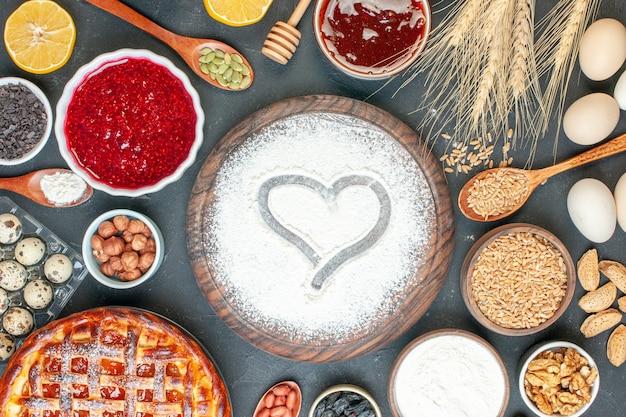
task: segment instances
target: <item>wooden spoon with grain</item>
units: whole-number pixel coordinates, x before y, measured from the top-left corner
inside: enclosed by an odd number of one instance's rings
[[[522,207],[534,190],[538,186],[554,175],[609,156],[626,151],[626,133],[555,165],[536,170],[527,170],[509,167],[489,169],[479,173],[472,178],[464,185],[459,194],[458,203],[461,212],[469,219],[481,222],[486,222],[499,220],[512,214]],[[506,200],[506,203],[498,204]]]

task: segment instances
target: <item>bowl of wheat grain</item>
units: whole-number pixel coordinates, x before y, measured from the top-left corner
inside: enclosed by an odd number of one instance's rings
[[[523,336],[539,332],[549,327],[559,319],[567,308],[574,294],[576,275],[575,265],[565,245],[553,234],[547,230],[534,225],[522,223],[512,223],[495,228],[478,239],[467,253],[461,269],[461,292],[467,308],[474,318],[486,328],[500,334],[512,336]]]

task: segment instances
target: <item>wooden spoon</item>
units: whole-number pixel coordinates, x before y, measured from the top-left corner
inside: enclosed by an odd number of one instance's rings
[[[0,178],[0,189],[11,191],[29,198],[35,202],[44,206],[61,208],[72,207],[83,203],[89,199],[93,194],[93,190],[91,186],[86,183],[86,190],[80,198],[70,203],[64,204],[57,204],[47,199],[43,191],[40,184],[42,178],[47,175],[52,175],[58,173],[73,173],[70,170],[58,168],[52,168],[35,171],[31,173],[16,177],[6,178]]]
[[[265,415],[273,415],[270,410],[274,408],[287,406],[287,404],[274,404],[273,408],[267,401],[274,402],[276,397],[280,396],[276,389],[283,390],[287,387],[289,391],[294,393],[295,397],[295,401],[292,408],[290,410],[292,417],[298,417],[301,408],[302,400],[302,394],[299,385],[293,381],[284,381],[276,384],[266,391],[264,395],[261,398],[254,412],[253,417],[261,417]],[[271,408],[267,408],[269,404]]]
[[[469,219],[482,222],[494,221],[499,220],[512,214],[522,207],[536,187],[555,175],[576,167],[625,151],[626,151],[626,134],[623,134],[598,146],[557,164],[538,170],[527,170],[507,167],[503,168],[495,168],[483,171],[472,178],[464,185],[459,194],[458,203],[461,212]],[[475,212],[473,208],[469,206],[468,198],[470,198],[471,189],[477,181],[483,180],[488,176],[492,175],[497,172],[500,175],[518,176],[523,175],[526,179],[528,187],[526,192],[517,199],[505,211],[498,214],[483,216]],[[503,188],[498,191],[507,191]]]
[[[300,0],[294,11],[289,19],[287,23],[278,21],[267,36],[262,49],[262,53],[267,57],[281,64],[286,65],[298,46],[301,37],[301,33],[296,27],[312,0]]]
[[[242,54],[229,45],[220,41],[208,39],[194,38],[187,37],[176,34],[160,26],[124,4],[116,0],[86,0],[87,2],[100,8],[118,17],[150,34],[165,43],[177,52],[185,61],[193,71],[206,81],[216,87],[231,91],[239,91],[248,88],[252,83],[254,79],[254,74],[251,66]],[[200,51],[204,48],[218,49],[231,54],[238,54],[242,59],[243,65],[247,66],[250,71],[250,83],[242,88],[236,89],[221,85],[217,80],[212,79],[209,75],[201,71],[199,58],[201,57]]]

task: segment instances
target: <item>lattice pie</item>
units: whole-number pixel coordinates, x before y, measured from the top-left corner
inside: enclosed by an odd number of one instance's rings
[[[153,314],[129,308],[99,308],[75,314],[63,319],[52,322],[29,336],[11,359],[0,381],[0,416],[23,417],[196,417],[231,417],[232,411],[226,387],[216,368],[198,344],[169,322]]]

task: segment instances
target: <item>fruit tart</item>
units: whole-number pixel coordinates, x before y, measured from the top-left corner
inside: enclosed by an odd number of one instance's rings
[[[111,307],[87,310],[50,323],[31,334],[11,358],[0,380],[0,416],[85,417],[232,417],[232,409],[226,386],[217,369],[199,344],[168,321],[152,313],[125,307]]]

